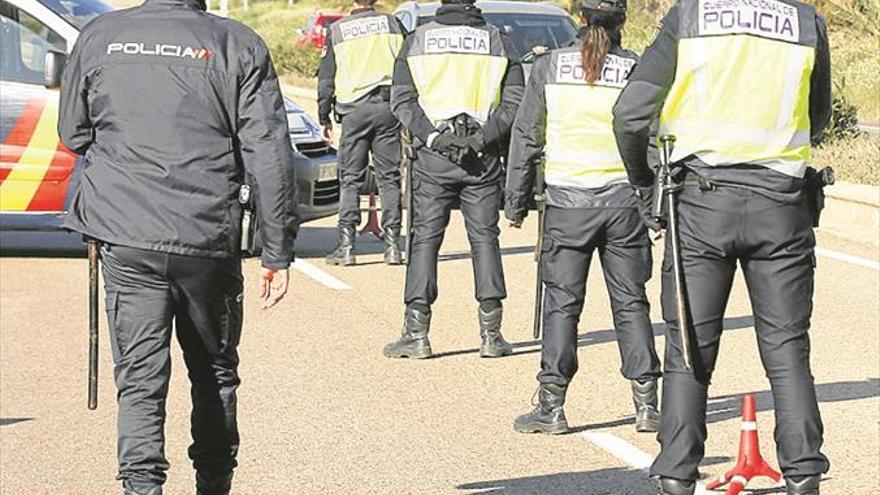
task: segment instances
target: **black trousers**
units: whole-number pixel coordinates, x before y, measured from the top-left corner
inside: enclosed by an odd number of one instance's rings
[[[475,170],[463,169],[440,155],[421,148],[413,164],[413,237],[406,277],[405,304],[419,303],[430,306],[438,297],[437,275],[438,255],[454,204],[459,201],[471,249],[475,287],[475,298],[479,301],[506,298],[506,290],[498,238],[500,231],[498,224],[502,193],[500,174],[500,166],[496,161],[482,164]]]
[[[119,246],[103,245],[101,251],[118,404],[118,445],[119,479],[131,487],[146,492],[152,487],[164,483],[169,465],[164,453],[165,404],[171,371],[170,346],[173,323],[191,383],[192,410],[191,421],[193,443],[188,451],[196,470],[211,477],[232,471],[236,465],[239,437],[236,420],[236,390],[239,384],[237,347],[240,339],[242,322],[242,283],[240,259],[217,259],[176,255]]]
[[[668,244],[663,265],[662,302],[667,328],[662,420],[659,438],[662,449],[651,470],[652,475],[682,479],[698,479],[697,468],[704,455],[708,386],[715,364],[723,328],[723,319],[737,263],[742,267],[754,315],[759,351],[766,374],[770,381],[775,408],[777,455],[784,476],[812,475],[827,472],[829,461],[820,451],[823,440],[823,429],[810,367],[810,344],[809,335],[814,278],[814,239],[811,214],[805,204],[784,204],[742,188],[722,187],[709,191],[689,187],[680,192],[678,209],[681,253],[691,316],[696,334],[694,366],[703,378],[698,379],[683,367],[675,310],[671,252]]]
[[[545,286],[543,321],[544,325],[541,370],[537,378],[540,383],[567,386],[578,369],[577,328],[584,305],[588,272],[594,251],[599,254],[609,295],[622,364],[621,372],[627,379],[650,379],[660,376],[660,362],[656,352],[649,314],[650,308],[644,285],[651,278],[652,256],[648,234],[635,208],[560,208],[550,206],[546,214],[546,229],[542,253],[543,279]]]
[[[386,231],[400,232],[401,218],[400,163],[401,159],[400,124],[391,112],[389,102],[384,100],[378,94],[370,97],[343,117],[339,155],[340,181],[339,228],[355,228],[362,221],[359,206],[359,192],[365,185],[371,153],[382,204],[382,228]]]

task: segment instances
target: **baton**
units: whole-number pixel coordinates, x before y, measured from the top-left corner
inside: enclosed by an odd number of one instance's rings
[[[546,221],[545,217],[546,211],[546,201],[544,176],[542,164],[538,162],[536,174],[536,189],[534,197],[536,204],[538,219],[538,229],[534,257],[536,263],[535,310],[533,324],[533,338],[537,340],[541,337],[543,305],[543,277],[542,262],[543,238],[545,233]]]
[[[411,257],[412,242],[414,229],[413,228],[413,194],[412,189],[413,169],[412,171],[413,164],[412,139],[411,135],[407,130],[403,130],[401,134],[402,148],[402,163],[405,168],[404,183],[404,190],[406,206],[406,225],[407,230],[406,235],[405,255],[404,262],[408,267]]]
[[[87,240],[89,267],[89,340],[88,397],[88,410],[97,410],[98,402],[98,353],[99,349],[98,342],[99,315],[98,300],[98,275],[99,269],[98,264],[99,254],[97,241],[93,239]]]
[[[663,148],[661,171],[664,183],[663,192],[666,201],[668,219],[667,229],[673,264],[673,272],[676,308],[676,316],[679,328],[679,335],[684,367],[688,370],[692,369],[690,330],[690,319],[687,311],[688,309],[687,296],[684,285],[684,276],[679,241],[676,205],[677,201],[676,194],[680,186],[674,183],[670,170],[670,164],[672,149],[676,138],[671,135],[664,135],[660,137]]]

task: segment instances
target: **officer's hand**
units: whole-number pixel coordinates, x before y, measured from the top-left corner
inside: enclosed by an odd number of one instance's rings
[[[519,229],[522,227],[524,219],[521,218],[519,219],[509,221],[509,227]]]
[[[640,214],[646,226],[651,230],[657,232],[664,228],[662,219],[654,217],[654,187],[640,187],[636,186],[636,193]]]
[[[274,306],[281,301],[288,291],[289,279],[289,274],[288,269],[273,269],[261,267],[259,286],[259,296],[262,301],[261,305],[261,309],[265,310]]]
[[[457,139],[452,133],[447,132],[437,136],[432,142],[430,148],[433,150],[443,154],[451,154],[459,150]]]
[[[323,125],[323,136],[326,141],[332,141],[333,135],[333,123],[329,122]]]
[[[465,142],[467,147],[471,149],[476,156],[482,153],[485,148],[485,144],[482,132],[478,132],[466,138]]]

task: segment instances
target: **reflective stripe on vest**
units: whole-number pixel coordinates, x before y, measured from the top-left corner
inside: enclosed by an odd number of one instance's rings
[[[497,28],[491,27],[448,26],[432,23],[417,30],[407,60],[419,98],[419,103],[430,121],[436,125],[442,121],[449,120],[464,112],[481,123],[485,123],[494,109],[500,104],[503,79],[506,73],[508,62]]]
[[[391,84],[395,59],[403,43],[403,37],[393,19],[386,15],[370,13],[365,15],[356,15],[334,23],[330,30],[333,40],[333,46],[337,67],[335,81],[337,102],[343,104],[353,103],[379,86]]]
[[[682,23],[692,34],[679,40],[676,74],[660,116],[660,134],[674,134],[677,139],[672,159],[677,160],[693,155],[709,166],[744,164],[759,165],[793,177],[803,177],[810,155],[810,133],[809,102],[810,80],[815,60],[815,22],[800,22],[811,19],[795,6],[775,0],[718,2],[714,0],[683,2]]]
[[[587,188],[599,188],[616,183],[626,182],[626,174],[623,162],[618,150],[612,127],[612,109],[636,61],[632,59],[609,54],[606,58],[601,77],[592,86],[586,83],[581,65],[581,55],[577,49],[568,48],[554,52],[547,84],[544,89],[547,108],[545,159],[544,164],[546,182],[551,185]]]

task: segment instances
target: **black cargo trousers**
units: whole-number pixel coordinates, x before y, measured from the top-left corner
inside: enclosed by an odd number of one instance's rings
[[[401,207],[400,166],[401,158],[400,125],[396,117],[391,112],[387,88],[380,88],[342,117],[342,129],[339,154],[340,195],[339,210],[339,228],[356,228],[361,222],[359,194],[366,182],[371,153],[382,206],[382,230],[399,234],[401,226]]]
[[[118,405],[118,446],[119,478],[129,488],[145,494],[153,487],[164,483],[169,465],[164,452],[165,405],[171,371],[170,346],[173,323],[191,382],[192,403],[191,428],[193,442],[188,452],[196,471],[209,479],[230,473],[236,465],[239,437],[236,419],[236,390],[240,382],[237,370],[239,361],[237,350],[242,328],[242,279],[240,258],[219,259],[178,255],[105,244],[101,251]]]
[[[667,328],[662,420],[659,436],[661,451],[651,469],[651,475],[687,480],[698,479],[698,466],[704,456],[708,387],[715,364],[723,328],[723,319],[737,264],[741,264],[753,311],[760,356],[772,389],[776,421],[775,438],[779,463],[785,477],[825,473],[829,467],[828,460],[820,451],[823,440],[823,429],[810,367],[810,342],[808,334],[811,319],[815,261],[812,216],[805,199],[798,203],[783,203],[744,188],[715,186],[714,191],[686,186],[679,195],[678,211],[681,253],[691,317],[695,331],[693,364],[701,379],[684,369],[675,314],[674,284],[668,239],[662,270],[662,309]]]
[[[584,305],[588,272],[594,251],[599,254],[609,295],[622,364],[621,373],[629,380],[657,379],[661,373],[649,313],[650,307],[644,285],[651,278],[652,260],[650,239],[636,208],[564,208],[548,206],[542,256],[543,280],[545,285],[543,322],[544,326],[541,367],[538,377],[540,383],[567,386],[578,369],[578,347],[577,328]]]
[[[501,168],[499,158],[487,155],[485,159],[471,166],[461,167],[439,154],[423,147],[416,150],[416,157],[413,164],[413,236],[407,269],[404,300],[408,306],[414,303],[430,307],[438,297],[437,273],[438,256],[453,207],[459,202],[471,248],[476,301],[501,300],[507,297],[499,241],[499,208],[502,203]]]

